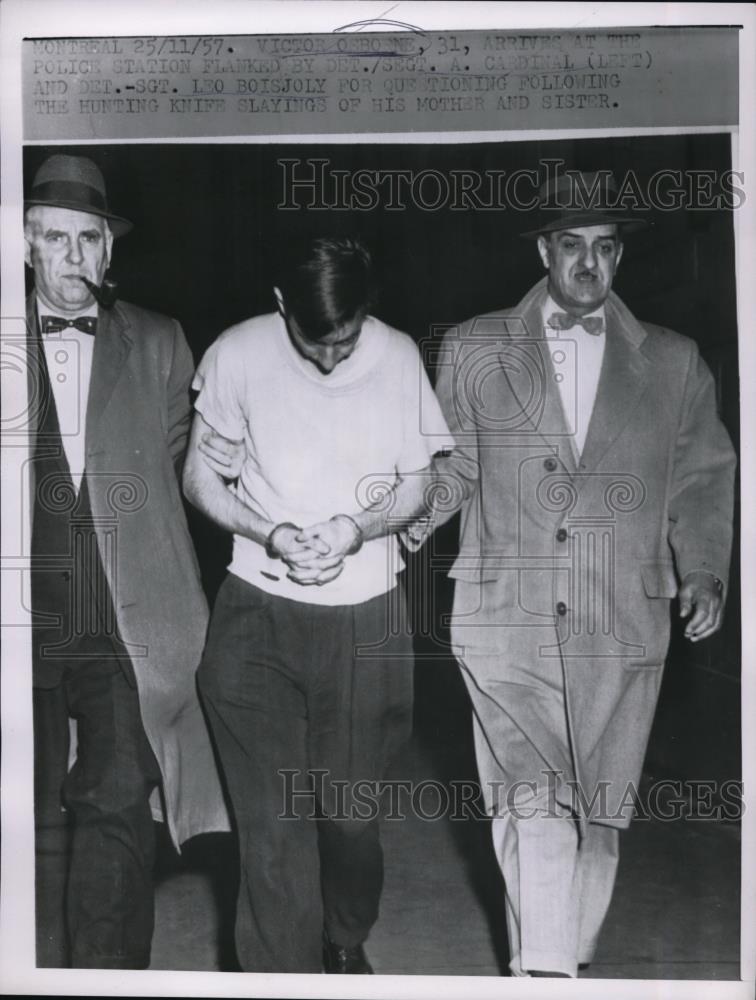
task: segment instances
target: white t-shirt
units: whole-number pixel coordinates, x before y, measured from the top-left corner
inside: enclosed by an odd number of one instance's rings
[[[606,342],[606,333],[590,334],[579,324],[566,331],[560,331],[549,326],[548,321],[552,313],[565,313],[549,295],[542,308],[543,327],[555,372],[556,379],[569,432],[572,436],[578,457],[582,454],[595,402]],[[604,305],[587,315],[605,318]]]
[[[338,513],[353,514],[368,506],[396,482],[396,478],[426,468],[436,452],[453,447],[453,441],[412,339],[368,316],[353,353],[326,376],[301,356],[291,342],[283,319],[276,313],[250,319],[225,331],[207,351],[195,375],[194,386],[199,392],[195,407],[209,425],[225,437],[244,440],[245,457],[234,493],[242,502],[273,523],[290,522],[303,527],[322,521]],[[404,565],[395,534],[367,541],[357,554],[347,557],[341,576],[322,586],[303,586],[287,579],[285,563],[269,558],[260,544],[236,534],[230,571],[261,589],[301,602],[334,606],[360,603],[390,590]]]

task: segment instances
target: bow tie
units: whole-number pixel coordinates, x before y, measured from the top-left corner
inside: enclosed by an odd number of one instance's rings
[[[604,329],[604,319],[600,316],[590,316],[580,317],[572,315],[568,313],[554,313],[547,319],[547,325],[554,329],[562,331],[567,331],[576,326],[581,326],[591,335],[600,335]]]
[[[97,322],[96,317],[90,316],[82,316],[71,319],[67,319],[62,317],[49,315],[43,315],[41,318],[41,330],[42,334],[58,333],[68,328],[73,328],[93,336],[96,334]]]

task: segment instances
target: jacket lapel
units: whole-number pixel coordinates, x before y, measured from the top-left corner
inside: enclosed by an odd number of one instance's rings
[[[581,458],[581,469],[595,468],[624,428],[646,390],[649,376],[649,363],[639,349],[647,334],[618,298],[612,293],[606,303],[606,344],[596,398]]]
[[[500,354],[500,361],[511,390],[518,401],[523,424],[536,431],[571,475],[577,471],[577,458],[566,421],[549,349],[543,335],[542,304],[546,296],[547,279],[543,278],[507,317],[508,342]]]
[[[27,299],[26,322],[27,366],[27,388],[28,438],[29,460],[26,464],[28,471],[28,505],[30,530],[33,529],[36,486],[36,473],[34,460],[39,422],[40,407],[42,398],[41,394],[46,391],[43,381],[41,364],[43,360],[40,355],[42,349],[39,338],[36,297],[33,292]]]
[[[36,297],[33,293],[27,298],[26,327],[27,358],[28,362],[27,370],[28,400],[27,405],[28,421],[27,425],[30,441],[34,442],[38,430],[40,409],[43,401],[43,393],[47,390],[43,383],[42,368],[41,345],[39,336]]]
[[[97,442],[102,424],[102,417],[132,347],[132,341],[128,333],[128,321],[117,305],[111,310],[100,309],[98,313],[98,324],[94,347],[86,416],[86,433],[87,455]]]

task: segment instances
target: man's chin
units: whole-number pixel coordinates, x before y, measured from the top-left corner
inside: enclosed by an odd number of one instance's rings
[[[76,310],[85,308],[91,304],[94,299],[88,289],[82,284],[80,290],[68,289],[63,293],[56,296],[56,301],[61,309]]]
[[[579,293],[572,298],[572,308],[583,310],[589,312],[599,308],[605,300],[605,295],[592,288],[589,294],[588,290],[582,294]]]

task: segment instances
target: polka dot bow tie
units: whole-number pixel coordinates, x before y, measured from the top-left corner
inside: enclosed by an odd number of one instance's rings
[[[604,319],[600,316],[588,316],[582,317],[574,316],[568,313],[554,313],[547,319],[547,325],[554,329],[562,331],[567,331],[576,326],[582,326],[589,334],[597,336],[604,332]]]
[[[43,334],[57,333],[69,328],[73,328],[93,336],[96,334],[97,322],[96,317],[90,316],[83,316],[72,319],[67,319],[62,317],[49,315],[43,315],[41,318],[41,330]]]

